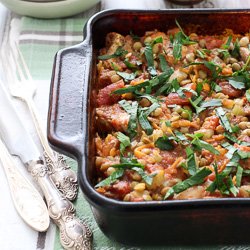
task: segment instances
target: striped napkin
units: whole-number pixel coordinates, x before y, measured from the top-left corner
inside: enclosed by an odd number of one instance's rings
[[[13,38],[18,40],[22,52],[34,79],[39,83],[40,99],[37,103],[40,107],[48,105],[43,102],[48,99],[48,91],[52,70],[54,55],[60,49],[79,43],[83,40],[83,27],[89,17],[101,9],[99,4],[90,10],[82,14],[69,18],[45,20],[26,17],[19,17],[15,16],[11,18],[11,27],[10,32]],[[90,208],[81,191],[79,191],[78,197],[74,204],[76,208],[76,214],[81,219],[87,221],[93,232],[94,236],[93,245],[95,250],[152,250],[175,249],[194,249],[191,245],[189,248],[185,247],[181,248],[170,247],[164,247],[160,248],[156,247],[149,248],[143,247],[124,246],[108,239],[99,229],[94,219]],[[53,225],[47,233],[39,233],[38,235],[35,249],[58,250],[62,249],[60,243],[58,230],[54,230]],[[241,1],[242,6],[248,2],[248,7],[250,7],[250,0],[204,0],[202,7],[221,7],[222,2],[232,3],[232,7],[236,7],[235,2]],[[67,158],[67,163],[77,172],[77,164],[73,159]],[[108,8],[112,6],[111,2],[119,4],[119,0],[107,0],[103,7]],[[233,247],[222,247],[206,248],[209,249],[236,249]],[[236,248],[239,249],[250,249],[246,246]],[[173,7],[173,5],[166,2],[167,7]],[[20,247],[16,250],[22,250],[27,248]],[[46,112],[44,115],[44,120],[46,120]],[[0,249],[2,250],[1,245],[0,241]],[[203,247],[202,249],[207,249]]]

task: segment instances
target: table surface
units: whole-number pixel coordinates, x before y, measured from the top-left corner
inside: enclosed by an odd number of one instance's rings
[[[27,242],[31,238],[37,239],[37,233],[28,228],[18,216],[13,206],[12,205],[12,201],[8,190],[8,186],[6,181],[4,175],[2,168],[0,168],[0,183],[1,189],[0,200],[0,250],[23,250],[36,249],[36,246],[24,246],[23,243],[20,247],[20,242],[15,240],[15,235],[13,235],[13,229],[20,232],[23,230],[27,230]],[[102,9],[117,8],[154,9],[171,8],[182,7],[170,3],[166,1],[162,0],[102,0]],[[250,8],[250,0],[206,0],[202,3],[193,7],[207,7],[226,8]],[[9,11],[0,3],[0,48],[4,32],[4,30]],[[53,250],[53,244],[52,244],[46,246],[45,250]],[[25,235],[21,242],[25,242]],[[53,226],[49,230],[55,230]],[[33,244],[37,244],[36,239]],[[6,213],[9,216],[5,216]],[[1,71],[0,76],[1,78]]]

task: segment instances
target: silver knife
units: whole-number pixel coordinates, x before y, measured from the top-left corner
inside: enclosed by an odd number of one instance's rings
[[[0,160],[6,175],[9,186],[10,193],[12,197],[13,202],[16,209],[21,218],[32,228],[37,231],[42,232],[47,230],[49,226],[50,221],[48,211],[44,201],[39,193],[35,187],[31,183],[20,171],[17,166],[12,157],[9,153],[1,139],[0,140]]]
[[[55,185],[50,179],[48,167],[45,165],[40,153],[32,138],[23,125],[14,107],[2,82],[0,80],[0,135],[11,154],[19,157],[25,165],[40,187],[45,197],[47,204],[50,217],[52,218],[59,228],[60,232],[60,239],[62,246],[66,249],[84,249],[88,250],[92,248],[92,233],[88,225],[76,218],[75,213],[75,209],[72,203],[65,198],[57,189]]]

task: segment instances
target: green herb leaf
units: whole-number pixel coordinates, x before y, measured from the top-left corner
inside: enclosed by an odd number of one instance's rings
[[[239,192],[239,191],[234,185],[231,177],[229,176],[227,180],[227,184],[230,192],[236,197]]]
[[[159,107],[161,106],[157,103],[155,101],[153,104],[144,111],[144,115],[147,117],[148,116],[155,110]]]
[[[215,81],[211,81],[210,83],[211,89],[211,91],[214,91],[218,93],[219,92],[223,89],[217,84],[216,83]]]
[[[147,135],[151,135],[153,133],[153,129],[147,118],[147,117],[142,110],[141,112],[139,112],[138,120],[143,130],[145,130],[145,131]]]
[[[152,104],[155,103],[159,104],[158,103],[162,101],[158,98],[151,95],[145,94],[142,95],[138,96],[138,98],[145,98],[149,100]]]
[[[228,176],[230,172],[231,171],[223,170],[220,174],[218,171],[218,167],[216,163],[213,165],[215,172],[215,180],[207,189],[208,191],[213,193],[217,188],[221,193],[221,194],[228,195],[231,193],[232,193],[235,197],[239,191],[238,190],[234,185],[232,180],[231,176]]]
[[[162,71],[167,73],[171,71],[171,69],[168,64],[166,60],[164,55],[162,54],[160,54],[159,57],[160,62],[160,66]]]
[[[233,133],[232,128],[228,119],[226,115],[226,111],[221,107],[215,109],[216,113],[217,116],[219,117],[221,125],[227,130],[227,131],[232,133],[232,131]]]
[[[124,63],[128,68],[133,70],[138,68],[138,66],[137,68],[138,64],[136,65],[132,63],[128,60],[128,59],[127,57],[124,61]]]
[[[198,167],[197,169],[197,164],[196,164],[194,151],[189,147],[186,148],[187,160],[187,167],[190,174],[190,175],[194,175],[197,171]]]
[[[117,134],[117,138],[120,142],[120,150],[121,154],[123,154],[127,146],[128,147],[129,147],[131,143],[130,140],[130,138],[121,132],[118,132]]]
[[[231,53],[232,56],[236,58],[240,56],[240,45],[238,39],[239,38],[237,38],[234,44],[234,48]]]
[[[223,59],[225,59],[231,56],[230,55],[230,54],[228,50],[224,49],[217,49],[218,53],[222,54]]]
[[[227,174],[225,174],[225,172],[218,173],[218,167],[216,163],[213,164],[213,165],[215,173],[215,179],[213,183],[207,188],[207,192],[208,191],[212,193],[217,189],[223,194],[229,195],[230,194],[229,190],[224,181],[227,176]]]
[[[241,182],[243,173],[243,168],[240,166],[237,167],[236,178],[236,186],[239,187],[241,186]]]
[[[148,66],[148,72],[149,72],[151,76],[153,76],[157,75],[157,73],[154,65],[154,61],[152,48],[151,44],[146,44],[144,53],[145,55]]]
[[[170,121],[166,121],[165,123],[167,127],[171,127],[171,122]]]
[[[114,54],[108,55],[106,55],[98,56],[99,61],[100,60],[107,60],[113,58],[115,58],[126,55],[126,54],[129,52],[125,50],[121,47],[118,47],[116,51],[115,50]]]
[[[190,187],[197,185],[198,185],[204,182],[204,178],[208,176],[208,175],[212,173],[212,171],[211,170],[207,168],[203,168],[203,169],[197,171],[196,174],[195,174],[189,178],[183,181],[176,184],[176,185],[169,189],[169,190],[166,194],[164,198],[164,199],[168,199],[167,198],[175,193],[177,194],[182,192],[189,188]]]
[[[135,79],[135,78],[137,74],[135,73],[131,73],[121,72],[117,71],[116,74],[120,76],[127,82]]]
[[[163,137],[159,137],[155,142],[156,147],[160,148],[158,149],[169,151],[174,149],[174,145],[172,144],[171,140],[170,140],[165,136]]]
[[[240,145],[249,146],[250,146],[250,143],[238,140],[236,137],[231,134],[227,132],[223,132],[225,133],[223,135],[229,140]]]
[[[220,99],[211,99],[207,101],[203,101],[200,107],[203,108],[211,107],[215,107],[222,106],[222,103]]]
[[[219,151],[215,149],[212,145],[204,141],[197,138],[195,138],[191,143],[196,146],[198,146],[196,147],[200,150],[205,149],[209,151],[214,154],[219,155],[220,153]]]
[[[125,100],[122,100],[118,102],[121,107],[129,114],[130,114],[130,117],[128,125],[128,133],[130,138],[134,138],[136,136],[137,132],[137,118],[138,104],[135,100],[131,105]]]
[[[113,183],[118,179],[123,176],[124,172],[124,169],[118,169],[114,172],[108,177],[100,182],[96,185],[95,184],[95,188],[106,186],[108,186]]]
[[[200,96],[198,97],[194,100],[193,101],[190,97],[189,100],[191,104],[195,109],[197,114],[199,114],[202,110],[198,105],[200,104],[203,98],[204,97]]]
[[[132,170],[136,171],[142,178],[145,182],[146,184],[151,185],[153,181],[153,177],[156,175],[152,174],[154,175],[148,175],[142,168],[134,167],[133,166]]]
[[[198,95],[200,95],[203,88],[203,84],[200,82],[198,83],[197,83],[196,87],[196,91]]]
[[[207,57],[206,53],[202,50],[196,50],[196,54],[201,58],[203,59]]]
[[[236,76],[232,77],[229,77],[228,80],[229,84],[235,88],[236,89],[244,89],[245,87],[245,78],[241,76]]]
[[[225,45],[223,45],[224,50],[225,49],[228,49],[229,48],[232,41],[232,37],[231,34],[228,38],[228,39]]]
[[[176,137],[179,141],[187,141],[188,140],[186,136],[177,130],[175,131],[174,132],[174,133]]]
[[[138,163],[131,162],[127,162],[125,163],[121,163],[112,165],[112,167],[116,168],[120,168],[124,169],[128,168],[130,169],[134,167],[136,167],[144,169],[144,166],[141,164],[137,162]]]
[[[250,101],[250,90],[249,88],[246,92],[246,97],[249,103]]]
[[[182,32],[177,32],[179,33],[175,34],[173,45],[173,55],[176,60],[180,60],[182,57],[182,43],[181,43],[183,35]]]
[[[206,67],[210,70],[212,74],[212,78],[214,79],[218,78],[218,76],[222,69],[220,66],[210,61],[206,61],[203,63],[205,67]]]
[[[134,34],[133,31],[130,31],[130,35],[134,41],[140,41],[140,37]]]
[[[180,32],[181,32],[183,37],[187,39],[189,39],[189,38],[184,32],[182,28],[177,20],[175,20],[175,22],[177,26],[180,30]]]
[[[193,101],[193,106],[195,107],[196,111],[197,115],[198,114],[206,109],[206,108],[211,107],[215,107],[222,106],[222,103],[220,99],[210,99],[212,100],[204,101],[203,101],[199,103],[200,105],[201,106],[196,105]]]
[[[226,157],[230,160],[232,159],[234,154],[237,150],[237,148],[236,148],[227,142],[220,144],[229,151],[227,152]]]
[[[241,159],[245,159],[250,158],[250,152],[246,152],[244,151],[238,150],[238,152],[237,152]]]
[[[152,45],[159,43],[163,43],[163,39],[160,35],[159,37],[157,37],[153,40]]]

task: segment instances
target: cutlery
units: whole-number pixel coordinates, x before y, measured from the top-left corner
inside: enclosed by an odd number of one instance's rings
[[[92,246],[92,233],[88,225],[78,219],[75,215],[75,209],[72,203],[59,192],[50,177],[48,167],[44,163],[40,153],[31,136],[26,130],[17,114],[15,109],[10,100],[2,83],[0,81],[0,135],[2,138],[10,153],[19,157],[26,167],[27,169],[37,182],[41,189],[45,197],[48,208],[48,211],[51,218],[59,228],[60,232],[60,239],[62,246],[66,249],[80,249],[89,250]]]
[[[26,103],[30,112],[31,116],[44,151],[43,153],[45,161],[49,169],[49,172],[53,181],[57,187],[59,191],[63,193],[68,200],[74,200],[77,196],[78,189],[77,178],[76,174],[69,167],[62,156],[52,150],[48,143],[42,124],[41,119],[34,103],[33,98],[36,91],[36,87],[29,72],[28,68],[18,47],[13,45],[10,49],[9,55],[3,52],[3,65],[7,76],[9,89],[12,96],[20,99]],[[17,72],[18,76],[14,77],[12,72]]]
[[[23,220],[32,228],[37,231],[42,232],[47,230],[49,226],[50,221],[48,211],[46,206],[40,194],[26,177],[23,176],[18,168],[17,168],[16,164],[9,153],[1,139],[0,140],[0,160],[6,176],[9,185],[10,191],[14,205],[18,213]]]

